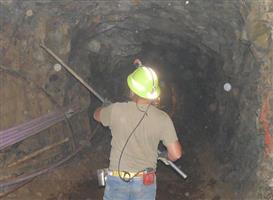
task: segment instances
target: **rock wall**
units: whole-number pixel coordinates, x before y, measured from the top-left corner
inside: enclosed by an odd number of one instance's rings
[[[62,14],[71,12],[71,7],[66,8],[56,16],[56,14],[64,4],[59,4],[52,7],[49,2],[17,1],[0,1],[0,49],[1,53],[0,70],[0,91],[1,95],[0,106],[0,131],[5,130],[45,115],[70,107],[80,107],[84,111],[76,115],[58,123],[37,134],[15,144],[1,151],[1,181],[8,181],[20,177],[26,176],[44,169],[58,162],[71,154],[80,146],[87,143],[92,134],[89,124],[89,114],[86,110],[90,103],[89,93],[82,87],[72,81],[71,76],[58,66],[56,61],[50,57],[40,46],[41,42],[47,45],[67,63],[70,51],[71,35],[70,30],[74,22],[64,20]],[[5,190],[4,186],[1,190]]]
[[[242,15],[246,23],[244,30],[245,35],[244,40],[250,44],[251,51],[259,64],[259,71],[260,75],[258,81],[257,95],[259,100],[259,106],[256,112],[256,123],[257,133],[261,138],[261,145],[263,149],[263,156],[258,161],[259,167],[257,173],[258,181],[256,180],[251,181],[250,184],[255,184],[256,186],[249,196],[254,195],[260,199],[272,199],[272,175],[272,135],[272,115],[271,111],[272,101],[272,60],[273,51],[272,40],[272,14],[273,2],[269,1],[261,1],[257,2],[251,1],[245,1],[241,9]]]
[[[89,112],[100,103],[69,74],[59,66],[40,46],[41,42],[50,48],[104,96],[118,102],[127,98],[128,90],[125,83],[127,74],[133,70],[132,60],[137,57],[143,58],[144,62],[154,65],[166,87],[166,96],[177,95],[181,101],[176,109],[172,109],[173,101],[170,97],[164,99],[166,108],[176,118],[178,125],[181,121],[191,123],[191,129],[196,124],[203,134],[185,134],[185,140],[190,143],[197,139],[200,145],[204,139],[212,144],[216,156],[221,164],[221,180],[232,184],[238,194],[245,193],[257,183],[256,169],[260,169],[257,174],[262,174],[260,183],[263,187],[270,180],[271,166],[263,155],[271,156],[271,115],[269,107],[272,103],[272,34],[272,2],[264,0],[258,1],[226,1],[216,2],[214,0],[198,1],[81,1],[29,1],[1,0],[0,5],[0,73],[1,115],[0,131],[63,107],[76,104],[83,108],[90,106]],[[90,130],[94,125],[87,111],[71,120],[74,132],[79,133],[77,143],[85,140]],[[61,137],[65,137],[69,128],[69,124],[63,124],[68,130],[57,129],[52,132],[59,132]],[[18,150],[18,146],[14,146],[8,150],[1,153],[3,157]],[[29,144],[36,143],[33,138],[22,142],[24,152]],[[229,93],[223,89],[224,83],[231,83],[232,89]],[[41,141],[37,148],[44,146],[44,135],[38,135],[37,140]],[[72,147],[63,147],[63,152]],[[20,153],[17,153],[15,159],[20,158]],[[27,154],[33,151],[27,149]],[[12,161],[7,161],[3,167]]]

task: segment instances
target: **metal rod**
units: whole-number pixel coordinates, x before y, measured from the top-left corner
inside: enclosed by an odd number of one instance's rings
[[[73,76],[85,87],[92,93],[102,102],[104,102],[104,98],[99,94],[85,81],[74,71],[60,59],[57,55],[44,45],[42,44],[40,44],[41,47],[57,61]]]
[[[173,169],[177,172],[185,179],[187,178],[187,175],[176,166],[173,162],[168,160],[168,162]]]
[[[187,178],[187,175],[180,169],[171,161],[167,159],[166,160],[171,167],[177,172],[185,179]],[[158,150],[158,154],[162,153],[160,152],[162,151]]]

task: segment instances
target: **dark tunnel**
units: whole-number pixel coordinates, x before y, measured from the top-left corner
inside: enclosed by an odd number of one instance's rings
[[[0,182],[3,187],[1,193],[4,199],[86,200],[102,199],[103,189],[97,186],[96,169],[108,167],[111,137],[109,129],[103,127],[93,120],[93,113],[96,107],[100,106],[101,102],[72,76],[51,56],[41,48],[40,44],[46,45],[103,97],[115,102],[129,101],[129,91],[126,78],[135,68],[133,61],[138,58],[146,65],[154,69],[158,75],[161,89],[160,102],[157,106],[168,114],[173,120],[184,154],[175,164],[187,174],[188,178],[184,180],[171,168],[159,162],[157,172],[157,199],[210,199],[215,200],[238,199],[269,199],[270,191],[270,166],[266,168],[264,157],[265,148],[269,148],[264,140],[267,129],[260,117],[266,107],[260,104],[264,101],[270,82],[270,64],[271,48],[271,31],[263,22],[258,23],[259,13],[263,13],[262,6],[273,6],[272,3],[230,0],[218,1],[211,0],[199,1],[143,1],[139,0],[107,1],[25,1],[0,1],[0,46],[1,50],[0,73],[1,115],[0,132],[3,142],[0,153],[2,170]],[[7,134],[16,134],[18,141],[8,144],[4,141],[13,137]],[[19,129],[29,135],[20,138]]]

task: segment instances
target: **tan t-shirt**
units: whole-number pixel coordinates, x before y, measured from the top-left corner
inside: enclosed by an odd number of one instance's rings
[[[155,169],[157,161],[157,151],[159,142],[162,141],[165,146],[178,140],[174,126],[172,121],[166,113],[151,105],[148,110],[146,115],[131,137],[124,151],[120,166],[120,170],[132,172],[136,172],[144,169],[150,167]],[[118,170],[118,164],[121,152],[130,134],[141,119],[148,106],[148,105],[138,105],[134,102],[126,102],[124,103],[115,103],[103,108],[100,113],[100,118],[103,125],[108,126],[111,130],[112,135],[110,160],[110,164],[109,168],[112,170]]]

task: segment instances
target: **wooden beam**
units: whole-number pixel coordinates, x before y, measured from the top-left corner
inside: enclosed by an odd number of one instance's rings
[[[7,166],[9,168],[19,164],[27,160],[31,159],[36,156],[55,147],[63,144],[69,141],[69,138],[66,138],[58,142],[47,146],[32,153],[12,163]]]

